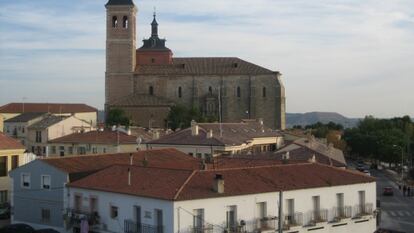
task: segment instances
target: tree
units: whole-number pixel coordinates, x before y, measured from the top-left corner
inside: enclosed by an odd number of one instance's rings
[[[115,125],[122,125],[127,127],[130,126],[130,121],[129,117],[127,117],[124,110],[115,108],[109,110],[106,120],[106,125],[109,127]]]
[[[190,126],[192,120],[195,120],[197,122],[212,122],[217,121],[216,117],[212,116],[208,117],[204,117],[199,109],[195,107],[188,108],[182,105],[176,105],[171,107],[170,111],[167,118],[168,123],[168,127],[169,127],[174,130],[178,128],[186,128]]]

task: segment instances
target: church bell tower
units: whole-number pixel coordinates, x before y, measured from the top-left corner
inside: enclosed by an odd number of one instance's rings
[[[105,6],[107,10],[106,23],[106,62],[105,95],[105,101],[106,107],[116,100],[132,93],[132,79],[136,64],[136,19],[137,9],[132,0],[109,0]]]

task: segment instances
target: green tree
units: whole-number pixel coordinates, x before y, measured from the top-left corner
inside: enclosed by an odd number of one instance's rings
[[[124,110],[116,108],[112,109],[110,109],[107,115],[106,121],[106,125],[109,127],[115,125],[122,125],[127,127],[130,126],[130,121],[129,117],[127,117]]]
[[[168,123],[168,127],[169,127],[174,130],[178,128],[186,128],[190,126],[192,120],[195,120],[197,122],[213,122],[218,120],[215,116],[204,117],[199,109],[195,107],[188,108],[182,105],[176,105],[172,107],[171,108],[167,118]]]

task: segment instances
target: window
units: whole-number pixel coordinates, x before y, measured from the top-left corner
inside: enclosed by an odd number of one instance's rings
[[[235,206],[228,206],[226,214],[226,223],[227,227],[231,233],[232,232],[235,231],[237,227],[237,207]]]
[[[1,191],[0,192],[0,203],[4,203],[8,201],[8,192],[7,190],[3,190]]]
[[[182,90],[181,86],[179,87],[178,88],[178,97],[181,98],[182,96]]]
[[[19,165],[19,156],[17,155],[13,155],[12,157],[12,161],[11,168],[12,170],[18,167]]]
[[[34,153],[35,151],[35,147],[33,145],[31,148],[31,152]]]
[[[52,154],[56,154],[56,146],[51,146],[51,152]]]
[[[154,94],[154,90],[153,86],[149,86],[149,95],[153,95]]]
[[[82,205],[82,195],[78,194],[75,194],[74,199],[74,205],[75,211],[81,211]]]
[[[208,91],[211,96],[212,94],[212,88],[213,87],[209,86]]]
[[[103,153],[106,153],[106,148],[103,148]]]
[[[240,99],[241,95],[241,90],[239,86],[237,88],[237,97],[239,97]]]
[[[73,153],[73,147],[71,146],[69,147],[68,148],[68,152],[71,156]]]
[[[112,21],[112,27],[115,28],[118,26],[118,21],[117,16],[113,16]]]
[[[204,223],[204,209],[194,209],[193,212],[193,226],[195,230],[194,232],[202,232],[201,229],[203,229]]]
[[[125,16],[123,18],[123,28],[126,28],[127,30],[128,26],[128,18],[129,17]]]
[[[90,212],[93,213],[97,212],[98,210],[98,201],[97,197],[90,197]]]
[[[266,95],[266,87],[263,87],[262,92],[262,97],[264,97],[265,99]]]
[[[344,203],[344,194],[342,193],[338,193],[336,194],[337,200],[337,217],[343,217],[345,216]]]
[[[118,207],[114,206],[111,206],[110,209],[110,215],[112,219],[113,217],[113,219],[118,217]]]
[[[94,146],[92,150],[94,155],[95,154],[97,153],[97,148],[95,147]]]
[[[50,220],[50,209],[43,209],[42,207],[41,212],[41,218],[42,222],[49,222]]]
[[[134,206],[134,219],[135,221],[138,225],[141,224],[141,207],[139,206]]]
[[[86,148],[84,147],[78,147],[78,154],[79,154],[81,155],[86,154]]]
[[[30,188],[30,174],[23,174],[25,173],[21,174],[21,186],[24,188]]]
[[[36,135],[35,142],[39,143],[42,142],[42,132],[40,131],[36,131]]]
[[[294,214],[294,199],[288,199],[286,200],[287,204],[287,212],[286,219],[285,219],[288,223],[289,224],[293,224],[295,223]]]
[[[263,218],[267,217],[267,207],[266,202],[259,202],[261,203],[257,203],[256,206],[257,211],[257,215],[259,219],[263,219]]]
[[[41,178],[41,187],[42,189],[46,189],[50,190],[51,188],[51,177],[48,175],[42,175]]]
[[[41,148],[43,149],[43,155],[46,155],[46,147]]]
[[[365,191],[358,191],[359,201],[359,211],[360,209],[359,213],[365,213]]]
[[[0,177],[7,176],[7,169],[8,171],[7,162],[8,164],[7,156],[3,156],[1,157],[0,158]]]
[[[22,127],[22,133],[25,133],[25,127]]]
[[[163,229],[162,228],[163,224],[163,211],[160,209],[155,209],[155,226],[157,227],[158,231],[159,232],[163,232],[159,230]]]
[[[151,63],[155,63],[155,58],[151,58]]]
[[[320,212],[320,196],[314,196],[312,197],[313,207],[313,218],[314,220],[318,220],[321,219]]]

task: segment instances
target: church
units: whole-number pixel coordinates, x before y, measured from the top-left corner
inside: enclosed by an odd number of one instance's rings
[[[198,109],[204,116],[215,119],[219,119],[223,122],[239,122],[243,119],[263,119],[265,125],[274,129],[285,129],[285,93],[280,73],[249,62],[236,57],[174,57],[172,50],[166,47],[166,40],[159,37],[158,26],[155,13],[151,26],[151,37],[143,40],[143,44],[137,49],[136,36],[137,31],[136,22],[137,8],[132,0],[109,0],[106,6],[107,13],[106,26],[107,30],[106,47],[105,102],[106,110],[116,108],[123,109],[130,118],[134,125],[151,128],[168,126],[167,117],[171,107],[175,105],[181,105]]]

